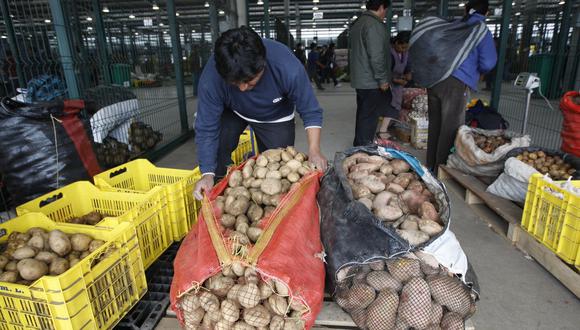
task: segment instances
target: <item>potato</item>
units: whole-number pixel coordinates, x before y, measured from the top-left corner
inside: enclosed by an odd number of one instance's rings
[[[99,212],[93,211],[83,216],[85,223],[91,225],[95,225],[103,219],[103,217]]]
[[[430,313],[419,313],[416,311],[426,311],[430,310],[432,306],[429,286],[425,280],[419,277],[413,277],[403,287],[401,295],[400,304],[398,310],[398,320],[406,325],[415,329],[424,329],[428,327],[431,319]]]
[[[232,228],[235,226],[236,222],[236,217],[230,214],[222,214],[220,221],[221,224],[226,228]]]
[[[103,240],[94,239],[96,240],[92,240],[89,245],[89,249],[88,251],[92,253],[105,243]]]
[[[411,245],[415,245],[416,246],[424,243],[428,241],[429,239],[429,235],[421,231],[417,230],[407,230],[397,229],[396,232],[404,239],[408,241]]]
[[[92,238],[87,235],[83,234],[80,234],[76,233],[78,234],[73,234],[70,239],[70,242],[74,251],[85,252],[83,251],[88,251],[90,242],[92,241]]]
[[[263,217],[264,212],[262,208],[258,205],[254,203],[252,203],[249,208],[248,212],[247,213],[250,220],[250,221],[255,222],[259,220]]]
[[[0,255],[0,271],[2,271],[6,265],[9,261],[9,260],[6,256],[2,255]]]
[[[411,181],[411,178],[403,174],[411,174],[409,173],[403,173],[399,175],[392,181],[393,184],[397,184],[403,188],[404,189],[406,189],[409,185]]]
[[[406,190],[400,194],[400,198],[403,203],[403,210],[407,213],[415,214],[418,210],[422,203],[428,201],[428,198],[420,193],[414,190]]]
[[[282,160],[281,157],[282,149],[270,149],[265,151],[261,154],[267,158],[268,162],[279,162]]]
[[[237,187],[241,185],[242,184],[243,178],[242,172],[238,170],[235,170],[231,172],[229,177],[228,182],[229,187]]]
[[[27,230],[27,235],[28,233],[31,237],[37,234],[41,235],[47,234],[45,230],[41,228],[37,227],[32,227]]]
[[[405,191],[405,189],[401,186],[400,185],[393,182],[392,182],[387,185],[386,190],[393,193],[398,194],[399,194]]]
[[[292,172],[296,172],[302,165],[302,162],[295,159],[291,159],[293,160],[288,161],[285,166],[287,166]]]
[[[374,213],[380,220],[385,221],[393,221],[403,216],[403,213],[401,209],[395,206],[383,206],[374,210]]]
[[[535,160],[539,157],[538,156],[536,152],[533,152],[529,154],[528,157],[533,160]]]
[[[278,206],[282,198],[281,194],[278,194],[276,195],[271,196],[267,195],[264,198],[265,205],[266,204],[270,206],[274,206],[274,207]]]
[[[10,271],[6,271],[0,274],[0,282],[16,283],[18,279],[18,274],[16,271],[12,270]]]
[[[276,170],[272,171],[268,171],[266,175],[266,178],[269,179],[278,179],[278,180],[282,178],[282,176],[280,172]]]
[[[421,218],[431,220],[436,222],[441,223],[440,220],[439,215],[436,210],[434,206],[434,205],[429,202],[423,202],[420,207],[418,211],[418,213]]]
[[[242,184],[243,187],[247,189],[250,189],[252,184],[255,180],[255,178],[253,177],[249,177],[251,178],[243,179]]]
[[[250,203],[248,198],[244,196],[239,196],[236,198],[230,203],[228,204],[226,201],[225,210],[226,212],[234,216],[239,216],[237,215],[245,214],[249,207]]]
[[[368,198],[362,198],[357,200],[362,203],[367,209],[372,210],[373,201]]]
[[[266,167],[268,163],[268,159],[262,154],[263,155],[259,155],[256,159],[256,166],[265,168]],[[254,172],[256,169],[257,168],[254,168]]]
[[[350,169],[351,172],[365,172],[370,173],[379,170],[381,166],[380,164],[366,163],[359,163],[359,164],[352,166]]]
[[[249,224],[245,222],[241,222],[236,224],[236,231],[241,233],[246,234],[249,227]]]
[[[371,303],[368,307],[366,317],[366,324],[369,330],[373,330],[394,329],[397,315],[397,307],[399,304],[399,296],[395,293],[389,290],[385,290],[380,292],[374,302]]]
[[[268,298],[268,302],[271,308],[274,313],[280,316],[284,316],[287,314],[288,310],[288,305],[287,300],[283,297],[276,295],[272,295]]]
[[[270,178],[268,179],[264,179],[260,187],[261,191],[269,195],[275,195],[280,193],[282,188],[280,180],[276,179],[272,179]]]
[[[410,165],[405,161],[401,159],[395,159],[391,161],[390,164],[393,168],[393,174],[397,175],[401,173],[408,172],[410,169]]]
[[[289,290],[285,283],[279,280],[274,279],[273,281],[274,285],[275,291],[278,295],[286,297],[289,296]]]
[[[388,164],[382,164],[379,170],[382,174],[387,175],[389,175],[393,173],[393,169],[392,165]]]
[[[369,198],[370,198],[372,194],[369,188],[360,184],[352,184],[351,187],[354,199]]]
[[[70,252],[72,248],[71,243],[67,235],[59,230],[54,230],[49,233],[49,245],[52,250],[61,257],[66,255]]]
[[[48,272],[48,266],[44,262],[30,258],[26,258],[28,259],[23,259],[18,262],[17,267],[20,276],[25,280],[34,281],[47,274]]]
[[[17,262],[15,261],[10,261],[5,265],[4,270],[5,271],[16,271],[17,269]]]
[[[292,184],[289,180],[285,179],[283,179],[281,180],[282,188],[282,193],[285,193],[289,191]]]
[[[59,275],[65,272],[69,269],[69,261],[63,258],[58,258],[57,256],[51,263],[49,269],[50,274],[53,275]]]
[[[29,258],[33,258],[36,254],[37,252],[35,248],[29,246],[25,246],[15,250],[12,254],[12,258],[16,260],[20,260]]]
[[[264,209],[264,217],[262,218],[266,218],[268,217],[275,211],[275,207],[271,206],[266,206]]]
[[[256,190],[251,192],[251,200],[256,204],[263,204],[263,201],[264,193],[258,190]]]
[[[282,161],[287,162],[293,159],[293,156],[286,150],[281,153],[281,159]]]
[[[292,173],[292,169],[286,165],[280,167],[279,171],[282,177],[287,177],[288,174]]]
[[[412,218],[408,218],[402,223],[401,224],[399,228],[405,230],[419,230],[419,226],[418,221]]]
[[[37,235],[33,235],[27,243],[27,245],[35,248],[38,250],[42,250],[44,249],[45,241],[44,237],[40,234],[35,234]]]
[[[59,257],[55,254],[56,253],[46,251],[40,251],[34,258],[47,264],[49,264],[55,259]]]
[[[263,167],[259,167],[255,169],[254,170],[254,177],[258,179],[264,179],[269,170],[267,168]]]
[[[89,256],[91,252],[87,251],[85,251],[81,253],[80,258],[81,260],[88,256],[88,254]]]
[[[253,180],[251,184],[251,188],[259,188],[261,185],[263,181],[263,179],[257,179]]]
[[[272,163],[270,163],[267,165],[267,169],[270,171],[275,171],[279,170],[280,166],[281,167],[280,163],[276,162]]]
[[[430,236],[433,236],[439,234],[443,229],[443,227],[436,222],[431,220],[423,219],[422,219],[418,221],[419,229],[424,232]]]
[[[263,232],[262,229],[255,227],[251,227],[247,229],[247,234],[251,242],[256,243],[259,238]]]
[[[367,176],[359,180],[358,183],[359,183],[368,188],[372,193],[376,194],[385,190],[385,185],[378,177],[374,176],[370,175],[372,176]]]
[[[296,160],[300,162],[303,162],[308,159],[306,155],[300,152],[298,152],[294,158]]]
[[[246,197],[248,199],[252,198],[251,197],[250,191],[246,188],[242,186],[240,186],[238,187],[232,188],[231,187],[228,195],[231,196],[235,197],[242,196]]]
[[[388,205],[391,200],[397,196],[393,192],[383,191],[376,195],[376,196],[373,201],[372,208],[375,209]]]
[[[287,176],[288,181],[294,183],[299,181],[300,179],[300,175],[298,173],[294,172],[290,173]]]
[[[245,179],[251,178],[253,175],[253,169],[252,164],[249,164],[249,160],[244,166],[242,170],[242,177]]]

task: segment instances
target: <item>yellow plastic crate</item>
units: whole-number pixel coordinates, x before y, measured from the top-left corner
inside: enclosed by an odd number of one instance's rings
[[[46,230],[58,229],[66,233],[82,233],[108,242],[59,276],[44,276],[29,286],[9,283],[0,283],[0,329],[60,329],[64,330],[93,329],[111,329],[120,321],[143,296],[147,290],[147,285],[135,228],[131,223],[125,222],[112,229],[84,226],[76,228],[56,223],[39,213],[29,213],[0,224],[0,242],[6,241],[13,231],[25,232],[32,227],[40,227]],[[111,254],[97,263],[97,259],[106,252]]]
[[[162,186],[164,191],[167,202],[167,217],[171,224],[173,240],[179,241],[188,233],[192,226],[197,220],[198,212],[200,208],[200,204],[193,196],[193,190],[196,182],[201,178],[201,173],[197,167],[194,171],[157,167],[145,159],[138,159],[122,165],[121,165],[97,175],[93,178],[96,186],[103,190],[116,191],[120,191],[132,193],[141,192],[147,192],[156,187]]]
[[[255,135],[252,130],[246,129],[240,137],[238,146],[232,154],[232,159],[234,167],[235,166],[239,165],[249,158],[253,156],[258,153],[257,142]]]
[[[567,263],[574,264],[578,256],[580,244],[580,198],[566,190],[562,189],[558,186],[543,179],[542,174],[534,174],[530,179],[522,220],[522,227],[555,253]],[[580,180],[571,182],[574,186],[580,188]]]
[[[136,228],[141,252],[145,268],[149,267],[173,242],[173,238],[170,221],[165,213],[167,210],[165,196],[161,188],[156,188],[145,194],[139,194],[123,192],[102,191],[87,181],[80,181],[58,189],[17,207],[16,211],[19,216],[31,212],[40,212],[56,222],[65,222],[74,217],[78,217],[94,211],[116,218],[107,218],[98,223],[97,226],[111,228],[122,222],[132,222]],[[75,227],[88,225],[66,224]]]

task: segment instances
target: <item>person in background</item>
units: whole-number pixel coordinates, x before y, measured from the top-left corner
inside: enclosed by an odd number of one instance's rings
[[[484,37],[477,46],[473,48],[465,60],[452,73],[449,77],[428,89],[428,115],[429,119],[427,153],[427,166],[436,174],[439,166],[446,163],[450,150],[453,146],[457,130],[460,126],[465,124],[465,118],[466,104],[469,97],[470,90],[477,91],[480,77],[494,68],[498,59],[493,38],[488,29]],[[469,24],[467,25],[485,24],[485,19],[489,9],[488,0],[470,0],[465,6],[465,16],[458,24]]]
[[[392,82],[390,90],[391,90],[392,99],[390,107],[386,107],[387,111],[383,115],[383,119],[377,134],[377,137],[383,139],[388,139],[390,136],[387,131],[392,118],[393,119],[398,120],[402,105],[404,88],[412,78],[408,58],[408,54],[410,35],[411,35],[410,31],[402,31],[392,40],[390,54],[391,58]]]
[[[327,50],[325,54],[325,71],[324,75],[327,79],[331,79],[333,83],[335,88],[341,87],[341,84],[337,81],[336,76],[336,68],[337,68],[336,64],[335,43],[330,43]]]
[[[366,4],[367,10],[352,24],[350,32],[350,51],[349,62],[351,77],[351,86],[356,89],[357,101],[355,136],[353,146],[360,146],[372,143],[378,123],[379,116],[391,102],[391,95],[389,91],[391,79],[390,49],[386,26],[383,22],[391,0],[368,0]]]
[[[306,63],[306,57],[304,47],[301,43],[298,43],[294,52],[294,54],[303,65],[307,64]]]
[[[323,67],[320,61],[320,56],[319,47],[317,47],[315,43],[312,43],[310,47],[310,53],[308,54],[307,67],[309,76],[311,80],[313,80],[319,90],[324,90],[321,84],[319,77],[318,70]]]
[[[259,150],[264,150],[294,145],[295,133],[295,116],[294,111],[298,112],[303,120],[308,142],[308,151],[309,161],[318,169],[325,171],[327,162],[320,150],[320,140],[323,112],[314,94],[306,73],[301,64],[285,45],[269,39],[263,39],[251,28],[245,26],[226,31],[216,40],[214,53],[206,65],[200,78],[197,116],[195,122],[195,139],[202,178],[195,185],[194,194],[197,199],[203,199],[202,192],[209,193],[214,185],[216,179],[224,176],[228,165],[232,163],[231,154],[238,144],[240,134],[250,125],[256,134]]]

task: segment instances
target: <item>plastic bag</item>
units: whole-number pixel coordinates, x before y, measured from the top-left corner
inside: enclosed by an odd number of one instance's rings
[[[200,289],[200,284],[236,260],[240,260],[245,264],[255,267],[262,278],[273,278],[281,281],[289,287],[291,298],[299,300],[308,306],[308,312],[302,316],[307,329],[312,326],[322,306],[324,291],[324,257],[322,245],[320,241],[319,210],[316,201],[316,194],[319,188],[320,172],[314,172],[303,177],[297,186],[290,190],[267,221],[262,236],[249,251],[247,256],[234,256],[231,247],[222,235],[218,224],[220,216],[219,211],[214,204],[215,199],[227,188],[229,175],[217,185],[203,202],[198,222],[183,241],[174,262],[174,275],[170,293],[171,305],[181,323],[185,322],[181,304],[181,299],[191,292],[195,292]]]
[[[465,173],[474,175],[485,176],[498,176],[501,172],[508,152],[513,149],[522,147],[526,147],[530,145],[530,137],[527,135],[522,135],[514,132],[499,130],[486,130],[473,128],[463,125],[458,130],[455,141],[455,153],[449,156],[447,166],[458,169]],[[511,139],[510,143],[500,146],[491,153],[486,153],[475,144],[475,141],[472,133],[477,133],[486,136],[504,136]]]
[[[79,114],[84,105],[83,101],[60,101],[49,103],[27,104],[4,98],[1,103],[0,110],[0,170],[4,175],[5,182],[15,204],[21,204],[60,187],[76,181],[89,179],[100,171],[91,143],[90,131],[85,122],[81,121]]]

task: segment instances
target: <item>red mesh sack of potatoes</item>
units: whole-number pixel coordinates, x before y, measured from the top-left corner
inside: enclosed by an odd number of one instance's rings
[[[182,326],[186,328],[237,329],[250,329],[254,327],[268,327],[272,329],[307,329],[311,327],[322,307],[325,274],[319,226],[319,211],[316,199],[321,173],[308,168],[305,156],[289,148],[279,157],[279,149],[274,152],[267,151],[230,171],[203,201],[199,221],[183,241],[174,262],[175,271],[170,294],[171,304]],[[269,179],[282,180],[282,190],[268,186],[260,190],[256,181],[263,182]],[[255,195],[263,189],[272,195]],[[268,168],[264,174],[259,168]],[[244,186],[250,187],[245,193]],[[290,174],[300,172],[298,176]]]

